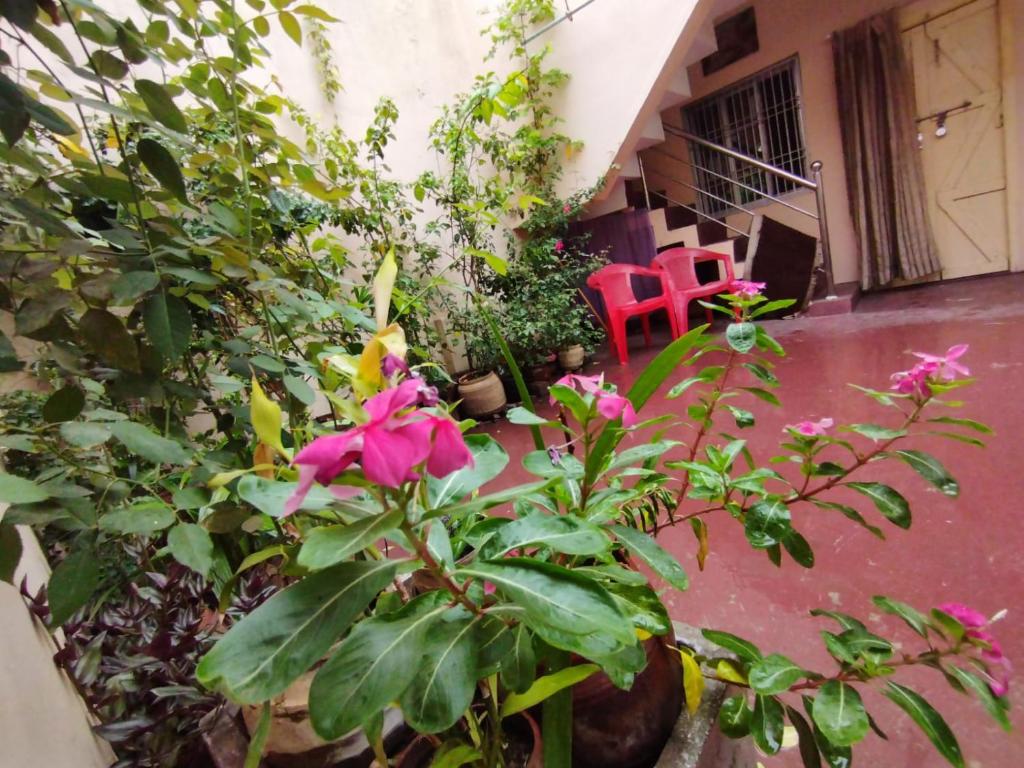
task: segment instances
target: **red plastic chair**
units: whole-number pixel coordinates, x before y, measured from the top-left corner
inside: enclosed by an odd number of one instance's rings
[[[665,273],[661,270],[626,264],[612,264],[604,267],[587,278],[587,285],[601,294],[608,317],[608,327],[612,345],[622,365],[628,362],[626,323],[630,317],[640,316],[646,344],[650,346],[651,340],[649,316],[653,311],[664,310],[668,317],[673,338],[678,336],[676,322],[672,309]],[[637,300],[630,281],[633,275],[652,277],[661,281],[663,289],[662,295],[641,301]]]
[[[681,248],[668,249],[660,253],[651,262],[661,269],[666,275],[678,332],[684,334],[688,329],[688,307],[691,300],[714,296],[729,291],[729,285],[734,279],[733,263],[729,255],[698,248]],[[714,261],[724,262],[726,278],[702,284],[698,280],[695,265],[699,262]],[[712,310],[706,309],[709,324],[713,319]]]

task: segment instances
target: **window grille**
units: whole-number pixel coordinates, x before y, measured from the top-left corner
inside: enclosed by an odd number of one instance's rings
[[[709,141],[723,145],[804,178],[806,153],[804,146],[798,63],[797,58],[793,57],[683,108],[684,123],[688,131]],[[713,215],[729,212],[730,206],[717,197],[742,206],[764,198],[713,174],[720,174],[772,196],[783,195],[797,188],[795,183],[704,147],[691,143],[689,148],[698,186],[709,194],[698,193],[698,206],[702,212]]]

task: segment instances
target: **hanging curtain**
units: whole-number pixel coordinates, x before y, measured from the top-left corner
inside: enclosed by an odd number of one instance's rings
[[[648,268],[657,252],[653,230],[647,210],[635,210],[614,213],[587,220],[571,222],[569,231],[570,237],[589,236],[585,249],[592,253],[606,252],[611,263],[637,264]],[[636,297],[641,300],[660,295],[662,285],[655,279],[633,277],[633,286]],[[583,291],[593,306],[603,314],[604,309],[599,294],[584,286]]]
[[[840,124],[842,133],[849,200],[860,250],[863,289],[883,287],[897,278],[916,279],[938,271],[941,267],[929,224],[923,170],[916,138],[914,88],[894,10],[874,16],[832,36]]]

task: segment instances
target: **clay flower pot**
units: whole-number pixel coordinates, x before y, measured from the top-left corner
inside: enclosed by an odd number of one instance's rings
[[[654,764],[673,730],[684,703],[683,672],[678,652],[669,647],[670,638],[653,636],[643,643],[648,660],[647,666],[637,676],[631,689],[627,691],[616,688],[604,673],[598,672],[573,687],[573,765],[591,768],[645,768]]]
[[[571,372],[580,369],[583,365],[585,357],[585,352],[583,346],[576,344],[558,351],[558,360],[562,369],[567,372]]]
[[[501,410],[507,403],[504,388],[500,379],[492,370],[485,373],[471,372],[458,377],[458,392],[461,402],[460,408],[464,416],[474,418],[491,415]]]

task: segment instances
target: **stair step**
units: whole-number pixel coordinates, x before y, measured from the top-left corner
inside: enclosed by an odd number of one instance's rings
[[[665,221],[667,229],[671,230],[698,224],[698,217],[696,213],[688,209],[681,206],[669,205],[665,210]]]

